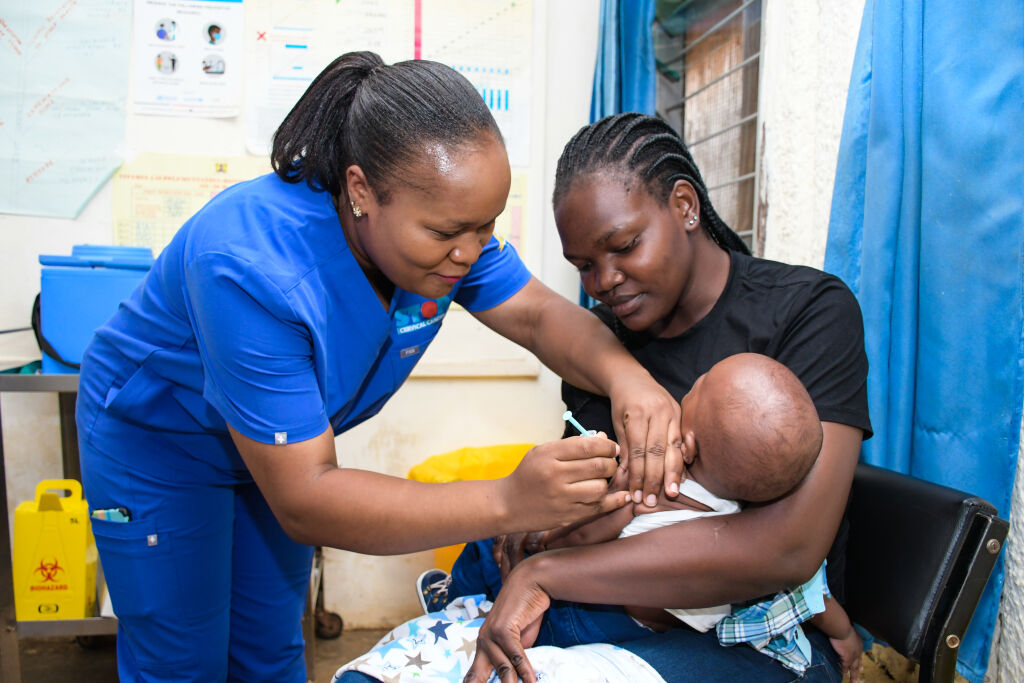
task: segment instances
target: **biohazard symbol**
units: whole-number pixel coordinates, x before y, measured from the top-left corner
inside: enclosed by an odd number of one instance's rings
[[[42,575],[42,582],[56,582],[56,577],[58,572],[63,572],[64,568],[59,566],[58,560],[55,558],[52,563],[46,563],[45,560],[41,560],[39,565],[34,571],[34,573],[38,573]]]

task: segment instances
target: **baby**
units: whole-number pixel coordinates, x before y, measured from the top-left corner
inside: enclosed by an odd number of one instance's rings
[[[762,503],[781,497],[798,485],[813,465],[822,445],[822,429],[815,407],[799,379],[781,363],[760,354],[744,353],[722,360],[698,379],[681,403],[682,454],[688,473],[675,500],[662,495],[655,507],[637,504],[560,529],[532,535],[525,545],[529,552],[603,542],[700,517],[738,512],[743,503]],[[715,628],[723,645],[746,642],[799,674],[810,664],[810,646],[798,624],[806,619],[823,631],[855,679],[863,646],[843,608],[830,597],[822,569],[807,584],[739,610],[730,605],[697,609],[661,609],[554,603],[546,616],[538,643],[564,647],[591,642],[618,642],[672,627],[675,618],[702,632]],[[451,597],[482,592],[492,599],[498,586],[488,560],[507,570],[507,543],[495,542],[492,558],[483,557],[479,544],[469,546],[454,568],[454,584],[434,583],[434,594],[445,590]],[[626,490],[627,472],[623,465],[610,482],[610,489]],[[429,591],[420,600],[437,598]],[[773,626],[788,621],[786,629]]]

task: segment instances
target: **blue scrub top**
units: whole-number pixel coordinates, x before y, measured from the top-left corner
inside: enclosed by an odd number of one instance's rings
[[[80,391],[92,405],[125,422],[167,432],[210,435],[212,451],[223,450],[228,424],[250,438],[265,443],[292,443],[316,436],[331,426],[336,435],[376,414],[407,377],[435,335],[453,299],[470,311],[487,310],[505,301],[522,288],[531,276],[512,247],[492,238],[468,274],[457,283],[449,296],[434,301],[397,288],[386,312],[346,243],[330,194],[270,174],[224,190],[186,223],[159,257],[143,283],[98,332],[86,354]]]

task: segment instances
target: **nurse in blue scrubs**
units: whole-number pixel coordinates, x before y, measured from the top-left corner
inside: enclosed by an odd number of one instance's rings
[[[563,440],[533,448],[513,475],[497,481],[425,484],[338,466],[333,437],[376,414],[406,378],[437,332],[449,306],[456,301],[492,329],[530,349],[571,384],[611,397],[617,432],[630,458],[633,497],[650,496],[678,481],[678,432],[678,406],[595,317],[533,280],[512,247],[500,245],[491,234],[508,196],[511,172],[498,127],[471,83],[445,65],[420,60],[385,66],[376,54],[344,54],[319,75],[274,136],[273,173],[224,190],[185,224],[161,255],[143,284],[96,335],[83,360],[77,412],[84,488],[92,509],[125,508],[128,520],[94,519],[93,528],[119,624],[117,661],[122,681],[305,681],[300,618],[315,544],[371,554],[404,553],[512,532],[552,527],[625,504],[628,496],[608,494],[605,479],[615,470],[616,445],[603,438]]]

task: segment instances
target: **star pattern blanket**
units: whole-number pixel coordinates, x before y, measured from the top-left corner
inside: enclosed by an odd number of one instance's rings
[[[458,598],[442,611],[416,618],[393,629],[369,652],[340,668],[332,680],[336,681],[345,671],[352,670],[364,673],[387,683],[458,683],[462,680],[473,660],[477,635],[491,604],[478,595]],[[562,648],[548,646],[529,648],[526,652],[539,680],[548,683],[665,683],[655,670],[640,658],[624,649],[609,644],[594,644]],[[490,681],[498,681],[493,673]]]

